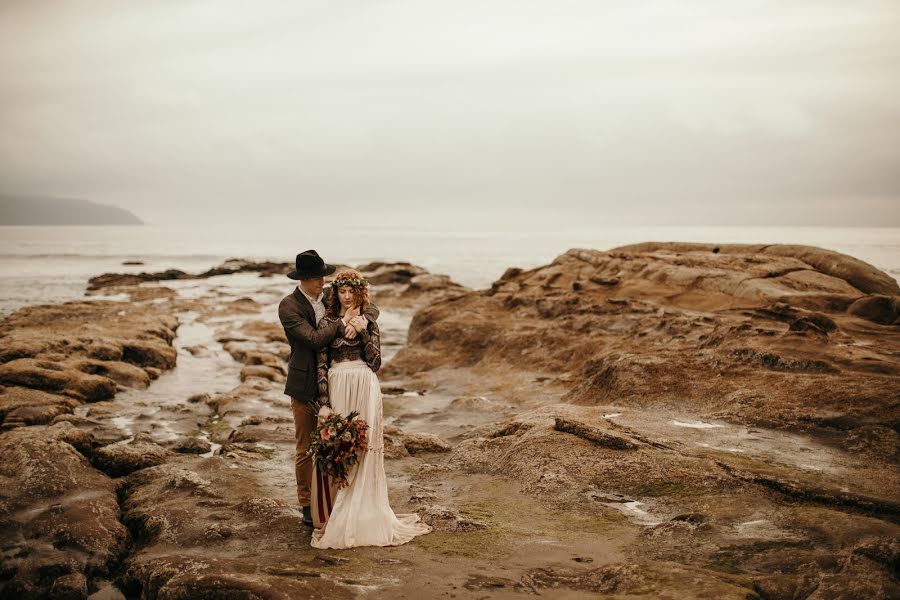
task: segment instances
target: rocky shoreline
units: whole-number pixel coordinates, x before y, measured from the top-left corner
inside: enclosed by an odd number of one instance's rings
[[[896,476],[900,445],[900,289],[891,277],[852,257],[811,247],[645,243],[604,251],[574,249],[536,270],[509,269],[489,290],[470,290],[409,263],[362,264],[382,313],[386,365],[379,374],[385,394],[387,468],[396,512],[418,511],[437,530],[405,546],[324,553],[310,548],[296,510],[291,458],[294,431],[287,399],[281,392],[287,348],[274,306],[291,288],[287,265],[233,260],[205,273],[106,274],[90,280],[91,300],[21,309],[0,324],[0,598],[277,598],[386,596],[509,597],[527,595],[695,598],[891,598],[900,594],[900,485]],[[125,294],[127,303],[102,299]]]

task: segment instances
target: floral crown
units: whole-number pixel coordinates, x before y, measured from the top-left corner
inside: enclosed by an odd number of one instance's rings
[[[331,285],[335,288],[344,286],[355,287],[365,287],[369,284],[366,280],[360,277],[353,277],[345,275],[342,275],[332,281]]]

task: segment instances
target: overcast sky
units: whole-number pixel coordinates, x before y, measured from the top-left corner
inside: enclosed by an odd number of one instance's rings
[[[896,0],[643,0],[449,0],[230,2],[215,0],[78,1],[4,0],[0,9],[0,192],[76,197],[123,206],[151,222],[164,223],[206,215],[218,220],[293,220],[353,210],[374,225],[467,224],[539,226],[564,223],[664,223],[900,225],[900,3]]]

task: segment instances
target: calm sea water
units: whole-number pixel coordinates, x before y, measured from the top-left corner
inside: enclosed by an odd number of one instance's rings
[[[233,257],[290,262],[297,252],[314,247],[328,261],[354,265],[375,260],[408,261],[439,273],[445,273],[462,284],[478,288],[488,287],[509,266],[528,268],[546,264],[571,247],[589,247],[603,250],[626,244],[647,241],[685,241],[727,243],[791,243],[812,245],[850,254],[900,278],[900,228],[749,227],[617,227],[536,232],[446,232],[419,230],[306,230],[302,227],[245,227],[224,228],[184,225],[176,227],[147,226],[119,227],[0,227],[0,316],[25,305],[65,301],[82,297],[89,277],[108,272],[141,272],[175,268],[197,273]],[[144,261],[143,266],[122,266],[123,261]],[[293,285],[286,279],[286,291]]]

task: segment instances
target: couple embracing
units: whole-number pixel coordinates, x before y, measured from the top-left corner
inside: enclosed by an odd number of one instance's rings
[[[302,509],[304,524],[314,527],[310,545],[319,548],[338,548],[400,545],[432,529],[416,515],[395,515],[389,504],[384,462],[382,395],[376,373],[381,363],[380,335],[377,320],[380,310],[369,302],[367,281],[357,271],[348,270],[337,273],[327,290],[324,277],[334,273],[336,268],[325,263],[314,249],[296,255],[295,268],[287,277],[299,281],[298,287],[279,304],[279,317],[291,347],[285,391],[290,397],[295,426],[295,469],[299,503]],[[324,473],[319,472],[308,452],[311,436],[319,423],[333,412],[345,416],[355,411],[369,425],[368,444],[349,474],[346,486],[337,488]],[[315,406],[322,406],[317,415]]]

